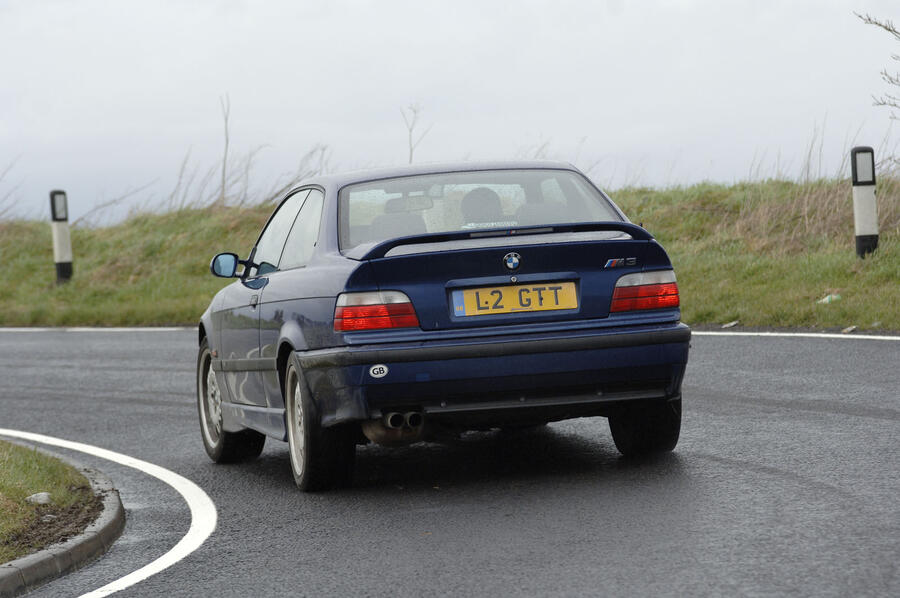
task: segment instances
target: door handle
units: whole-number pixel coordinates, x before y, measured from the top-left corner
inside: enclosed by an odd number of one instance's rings
[[[251,307],[255,308],[258,304],[259,300],[259,295],[254,294],[250,298],[250,307]]]

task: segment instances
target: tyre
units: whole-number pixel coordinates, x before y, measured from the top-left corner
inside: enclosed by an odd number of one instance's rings
[[[296,356],[292,354],[285,373],[285,407],[291,468],[296,485],[303,491],[315,491],[348,485],[351,481],[355,457],[356,437],[355,430],[349,425],[324,428],[319,424],[319,415]]]
[[[616,447],[624,456],[634,456],[673,450],[678,442],[681,424],[681,398],[670,401],[658,401],[643,405],[627,406],[617,413],[609,416],[609,426]]]
[[[197,399],[202,441],[207,454],[215,463],[224,463],[248,460],[255,458],[262,452],[266,436],[253,430],[245,430],[238,432],[226,432],[223,427],[222,396],[214,372],[211,367],[212,359],[208,341],[204,338],[200,346],[197,365]]]

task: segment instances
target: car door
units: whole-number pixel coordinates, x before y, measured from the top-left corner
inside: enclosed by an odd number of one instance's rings
[[[318,240],[325,194],[320,189],[311,189],[288,236],[279,261],[278,270],[268,274],[269,281],[259,307],[260,319],[260,356],[271,363],[276,360],[279,341],[283,325],[287,322],[294,323],[302,329],[304,305],[309,299],[308,294],[310,286],[307,281],[310,274],[307,267],[313,256]],[[263,380],[268,398],[268,406],[276,409],[284,406],[277,372],[274,368],[263,373]]]
[[[267,369],[269,360],[261,358],[259,350],[259,304],[268,281],[268,274],[276,270],[289,231],[309,190],[301,190],[287,197],[280,205],[270,218],[250,255],[246,274],[240,281],[229,286],[224,293],[220,315],[221,345],[225,382],[232,400],[238,403],[264,406],[266,402],[261,373]]]

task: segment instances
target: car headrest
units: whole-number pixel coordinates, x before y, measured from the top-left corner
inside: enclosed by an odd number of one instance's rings
[[[501,202],[498,194],[489,188],[485,187],[479,187],[467,193],[463,199],[461,205],[461,211],[466,222],[491,222],[503,220],[503,212]]]
[[[402,197],[397,197],[389,200],[385,203],[384,212],[386,214],[398,213],[407,211],[407,203],[406,198]]]

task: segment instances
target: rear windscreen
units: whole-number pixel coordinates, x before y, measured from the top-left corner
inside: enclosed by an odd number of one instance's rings
[[[623,220],[607,199],[580,175],[572,171],[545,169],[527,169],[447,173],[386,179],[346,186],[339,193],[340,243],[343,251],[365,244],[371,244],[399,237],[419,234],[497,228],[527,227],[553,224]]]

